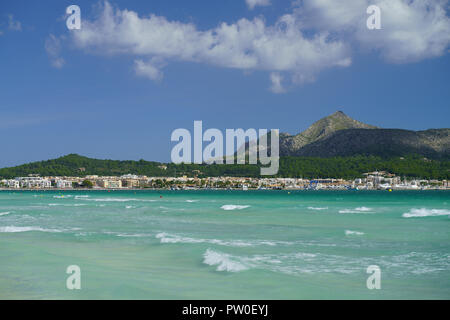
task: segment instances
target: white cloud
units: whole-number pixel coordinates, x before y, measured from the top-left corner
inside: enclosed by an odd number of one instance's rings
[[[270,88],[270,89],[273,93],[277,93],[277,94],[286,92],[286,91],[282,84],[283,78],[281,74],[276,72],[272,73],[271,73],[270,77],[272,84]]]
[[[159,81],[163,79],[163,74],[159,68],[157,62],[156,64],[153,58],[152,60],[154,61],[149,61],[145,62],[139,59],[134,61],[135,63],[135,71],[137,75],[145,77],[155,81]]]
[[[84,19],[82,29],[70,32],[75,46],[86,52],[104,55],[127,55],[133,59],[136,74],[159,82],[163,77],[162,67],[173,61],[185,61],[241,70],[246,73],[256,70],[269,71],[273,92],[283,92],[285,87],[313,82],[321,71],[336,67],[349,67],[352,61],[351,48],[358,47],[368,50],[377,50],[388,62],[403,63],[418,61],[446,54],[450,41],[450,23],[446,13],[448,0],[342,0],[338,3],[334,0],[304,0],[294,2],[293,12],[282,16],[271,26],[261,16],[251,20],[243,18],[233,23],[220,23],[217,27],[200,31],[194,24],[168,20],[164,17],[155,15],[139,16],[135,11],[116,9],[106,1],[100,6],[100,13],[95,20]],[[381,30],[367,30],[366,23],[368,16],[365,9],[373,3],[381,8]],[[267,1],[246,1],[250,8]],[[59,58],[59,53],[53,56]]]
[[[50,34],[46,40],[45,43],[45,49],[52,65],[54,67],[59,69],[63,67],[65,63],[64,59],[60,56],[61,48],[61,40],[57,37],[52,34]]]
[[[303,21],[305,26],[318,30],[334,30],[342,36],[355,41],[364,48],[377,50],[388,62],[401,63],[414,62],[429,58],[437,57],[445,54],[450,43],[450,20],[446,13],[449,0],[341,0],[338,5],[335,0],[302,0],[295,11],[298,17]],[[377,5],[381,10],[381,30],[368,30],[366,26],[367,15],[366,10],[369,5]]]
[[[245,0],[247,5],[250,10],[252,10],[257,6],[270,6],[271,4],[271,0]]]
[[[21,31],[22,29],[21,22],[18,21],[13,18],[15,17],[11,14],[8,14],[8,29],[14,31]]]
[[[134,57],[135,63],[134,69],[138,75],[157,80],[162,78],[161,67],[171,61],[187,61],[246,71],[263,70],[270,72],[289,73],[292,79],[312,78],[322,70],[333,67],[345,67],[352,63],[348,48],[343,42],[329,39],[327,32],[320,32],[308,38],[301,32],[299,24],[294,15],[284,15],[273,26],[268,26],[262,18],[242,19],[233,24],[223,23],[213,29],[201,31],[193,24],[168,20],[164,17],[153,15],[141,17],[134,11],[114,9],[108,2],[104,2],[99,17],[94,21],[83,20],[82,30],[75,30],[71,33],[76,46],[88,52],[107,55],[120,54]]]

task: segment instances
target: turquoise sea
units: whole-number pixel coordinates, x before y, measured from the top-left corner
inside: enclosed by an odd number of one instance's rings
[[[257,191],[70,191],[62,192],[2,191],[0,195],[0,299],[450,299],[450,191],[443,191]],[[71,265],[78,265],[81,271],[81,290],[66,289],[67,269]],[[367,268],[375,264],[381,269],[381,289],[367,290]]]

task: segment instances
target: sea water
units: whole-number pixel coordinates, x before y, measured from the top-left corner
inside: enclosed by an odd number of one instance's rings
[[[450,191],[208,191],[199,191],[0,191],[0,299],[450,299]],[[81,290],[69,290],[66,285],[68,266],[80,267]],[[367,289],[367,267],[377,265],[381,272],[381,289]]]

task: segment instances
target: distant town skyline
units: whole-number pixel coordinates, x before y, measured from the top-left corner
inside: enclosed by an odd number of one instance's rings
[[[209,128],[272,128],[292,134],[300,133],[314,122],[338,110],[342,110],[354,119],[379,127],[418,130],[449,127],[450,75],[450,22],[447,1],[432,2],[426,15],[420,1],[405,2],[400,0],[344,1],[341,5],[345,14],[337,13],[334,1],[213,1],[201,0],[193,2],[178,1],[60,1],[32,2],[20,0],[1,2],[0,7],[0,134],[0,168],[75,153],[100,159],[170,161],[170,133],[177,128],[192,128],[193,121],[200,120]],[[382,8],[382,30],[366,30],[366,9],[372,3]],[[74,3],[81,8],[82,30],[67,30],[65,9]]]

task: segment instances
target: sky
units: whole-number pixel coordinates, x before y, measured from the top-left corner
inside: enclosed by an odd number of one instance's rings
[[[445,0],[341,0],[338,6],[334,0],[195,0],[111,1],[53,0],[43,1],[3,0],[0,4],[0,167],[55,158],[72,153],[103,159],[169,161],[172,147],[171,134],[177,127],[192,130],[194,120],[202,120],[204,128],[278,129],[293,134],[301,132],[317,120],[339,110],[360,121],[381,127],[415,130],[449,127],[450,111],[450,33],[449,2]],[[68,30],[66,8],[74,4],[81,8],[81,30]],[[370,4],[380,7],[381,29],[368,30],[366,21],[371,15],[365,11]]]

